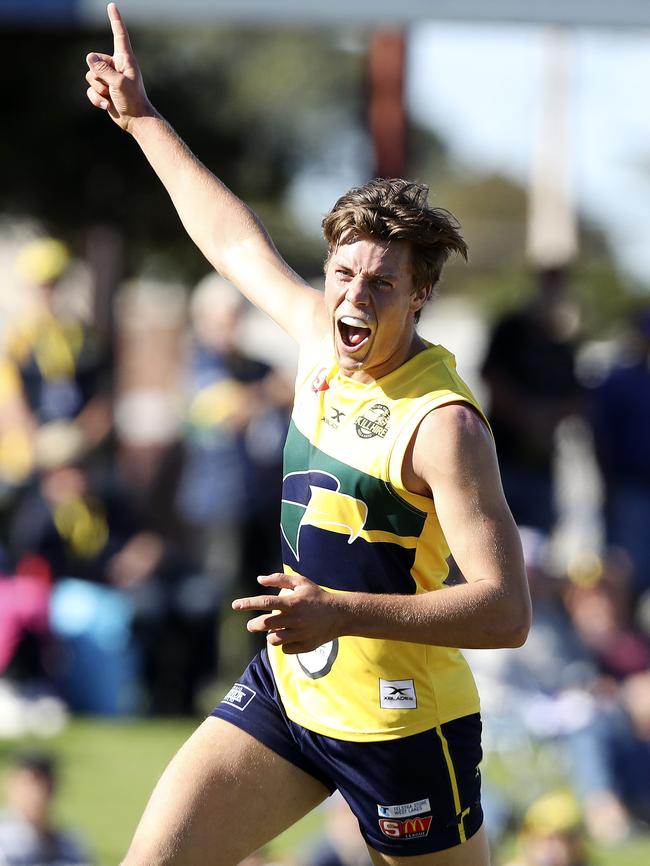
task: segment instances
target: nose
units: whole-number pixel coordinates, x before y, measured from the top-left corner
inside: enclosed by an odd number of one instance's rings
[[[358,273],[348,284],[345,295],[346,300],[352,304],[359,306],[369,303],[369,281],[362,275]]]

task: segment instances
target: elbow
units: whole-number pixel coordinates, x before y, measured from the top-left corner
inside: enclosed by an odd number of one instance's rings
[[[484,634],[484,647],[492,649],[515,648],[521,647],[526,641],[531,625],[532,616],[530,596],[527,592],[504,595],[497,601],[496,599],[488,620],[489,625]]]
[[[527,639],[529,631],[529,625],[522,625],[517,628],[513,628],[508,637],[508,641],[503,644],[503,647],[512,648],[518,648],[524,645]]]
[[[525,608],[514,610],[511,605],[500,611],[499,616],[492,619],[489,625],[485,628],[477,642],[472,644],[470,648],[492,649],[519,648],[526,642],[530,627],[530,611]]]
[[[532,619],[530,599],[527,598],[515,608],[511,608],[504,620],[504,627],[502,637],[503,642],[500,647],[507,648],[517,648],[523,646],[526,641],[530,630]]]

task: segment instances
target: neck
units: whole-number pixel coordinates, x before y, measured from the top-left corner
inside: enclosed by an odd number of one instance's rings
[[[427,348],[427,345],[417,332],[413,330],[413,335],[408,345],[404,351],[398,352],[392,357],[375,368],[367,369],[360,365],[358,369],[345,369],[340,365],[341,374],[346,377],[365,384],[370,384],[388,375],[402,366],[415,356]]]

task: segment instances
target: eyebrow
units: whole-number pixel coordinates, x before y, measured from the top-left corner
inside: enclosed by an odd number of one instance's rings
[[[395,281],[398,275],[391,272],[365,272],[373,279],[382,279]],[[334,257],[333,263],[335,267],[347,270],[354,273],[354,268],[348,263],[339,260],[338,263]]]

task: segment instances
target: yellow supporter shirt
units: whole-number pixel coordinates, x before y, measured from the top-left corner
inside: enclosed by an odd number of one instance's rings
[[[456,372],[454,357],[442,347],[428,344],[426,349],[386,376],[367,385],[343,376],[330,354],[305,367],[298,377],[295,405],[286,444],[281,519],[284,571],[304,575],[328,591],[414,594],[441,589],[447,577],[449,551],[431,499],[407,492],[402,479],[402,462],[409,443],[422,418],[435,407],[463,400],[481,411],[473,395]],[[377,741],[409,736],[480,709],[473,676],[458,649],[345,635],[306,654],[286,655],[281,648],[269,646],[269,656],[286,713],[294,722],[323,735],[350,741]]]

